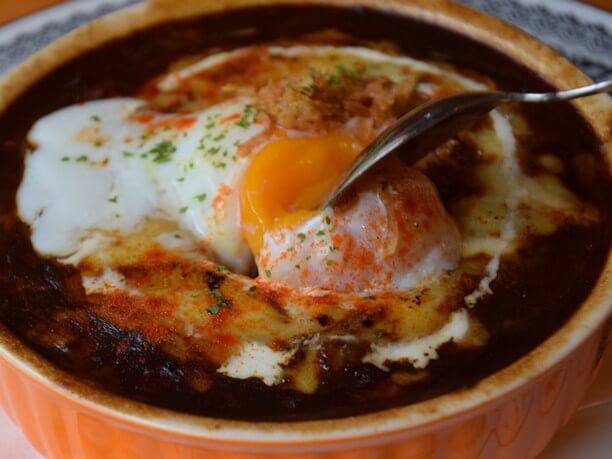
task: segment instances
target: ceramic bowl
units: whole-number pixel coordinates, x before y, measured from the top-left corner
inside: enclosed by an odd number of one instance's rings
[[[58,370],[20,342],[6,330],[0,327],[0,403],[40,453],[52,459],[102,459],[171,458],[260,459],[278,456],[296,459],[362,459],[493,458],[528,458],[539,454],[555,433],[572,416],[595,373],[606,343],[612,308],[612,259],[610,255],[594,289],[563,327],[522,358],[471,387],[412,405],[343,419],[288,423],[252,423],[214,419],[181,414],[131,401],[94,388]],[[71,33],[34,55],[4,78],[0,85],[0,112],[32,84],[59,66],[112,40],[120,39],[152,26],[193,17],[291,4],[291,14],[298,18],[304,8],[332,8],[349,11],[354,15],[383,14],[392,19],[390,29],[431,31],[431,42],[419,44],[426,52],[464,65],[476,64],[481,70],[493,69],[499,56],[528,73],[532,79],[561,89],[589,83],[589,79],[563,57],[530,36],[494,18],[444,0],[317,0],[252,0],[182,1],[158,0],[136,5],[95,21]],[[608,167],[612,164],[612,112],[607,95],[577,101],[575,107],[602,143]],[[464,37],[459,44],[448,40],[450,35]],[[328,25],[331,18],[321,14],[321,25]]]

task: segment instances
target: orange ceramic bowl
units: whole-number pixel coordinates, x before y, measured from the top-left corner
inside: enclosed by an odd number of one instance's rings
[[[52,459],[211,458],[251,459],[278,456],[297,459],[334,458],[368,459],[451,458],[528,458],[540,453],[557,429],[571,418],[594,375],[606,344],[612,309],[612,257],[608,253],[607,262],[594,289],[569,321],[537,348],[513,364],[479,382],[475,386],[409,406],[343,419],[285,423],[250,423],[191,416],[145,405],[104,392],[54,368],[5,330],[0,327],[0,403],[41,453]],[[307,3],[353,7],[357,5],[382,10],[439,26],[471,37],[522,63],[555,87],[566,88],[588,83],[588,78],[558,54],[527,35],[491,17],[443,0],[315,0],[185,0],[180,2],[157,0],[132,7],[82,27],[32,57],[0,82],[0,112],[33,83],[58,66],[107,42],[158,23],[255,5],[296,4],[297,8]],[[608,96],[585,99],[574,104],[602,142],[608,167],[612,164],[612,112]]]

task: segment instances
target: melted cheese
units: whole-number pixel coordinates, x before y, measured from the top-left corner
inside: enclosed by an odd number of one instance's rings
[[[273,385],[277,384],[281,381],[283,373],[282,366],[287,364],[293,356],[297,349],[285,351],[275,351],[268,346],[257,342],[248,342],[243,344],[241,348],[237,354],[231,357],[221,366],[216,371],[220,373],[238,379],[245,379],[253,377],[259,378],[267,385]]]
[[[458,342],[468,333],[470,326],[470,319],[468,313],[464,308],[453,313],[447,323],[437,331],[427,336],[406,342],[397,342],[381,344],[372,344],[370,353],[365,356],[363,362],[370,363],[388,372],[388,368],[385,363],[391,361],[408,361],[416,368],[423,368],[427,366],[430,360],[438,358],[437,349],[444,344],[451,341]]]

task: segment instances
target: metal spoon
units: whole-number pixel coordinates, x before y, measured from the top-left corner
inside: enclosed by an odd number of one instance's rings
[[[402,146],[402,151],[400,157],[405,164],[413,165],[438,146],[450,139],[459,132],[472,126],[477,120],[502,103],[509,102],[543,103],[567,100],[612,91],[612,80],[590,85],[569,90],[547,93],[516,93],[496,91],[480,91],[463,93],[434,100],[417,107],[403,116],[398,121],[383,132],[361,152],[338,186],[327,198],[324,202],[323,208],[335,202],[345,190],[376,163]]]

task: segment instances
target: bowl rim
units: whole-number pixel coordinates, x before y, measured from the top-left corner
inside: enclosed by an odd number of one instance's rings
[[[389,436],[426,433],[441,423],[455,423],[475,412],[495,405],[528,384],[532,384],[568,356],[598,330],[612,315],[612,252],[609,251],[604,267],[592,291],[570,319],[543,343],[507,367],[481,380],[471,388],[455,391],[414,404],[356,416],[327,420],[288,422],[254,422],[228,420],[192,415],[154,407],[97,389],[55,368],[0,326],[0,357],[32,382],[42,386],[57,398],[70,403],[79,410],[135,431],[151,433],[190,443],[241,446],[299,445],[316,441],[322,449],[333,443],[350,441],[355,448],[363,441],[388,441]],[[469,36],[519,61],[555,87],[562,89],[589,83],[590,79],[559,54],[529,35],[500,20],[479,11],[445,0],[227,0],[215,2],[195,0],[152,0],[125,8],[80,27],[39,51],[7,74],[0,82],[0,113],[32,84],[52,70],[72,59],[107,42],[158,24],[195,16],[256,6],[293,5],[316,5],[346,7],[366,7],[410,17]],[[602,144],[608,169],[612,173],[612,101],[604,95],[572,102],[581,115],[591,126]]]

